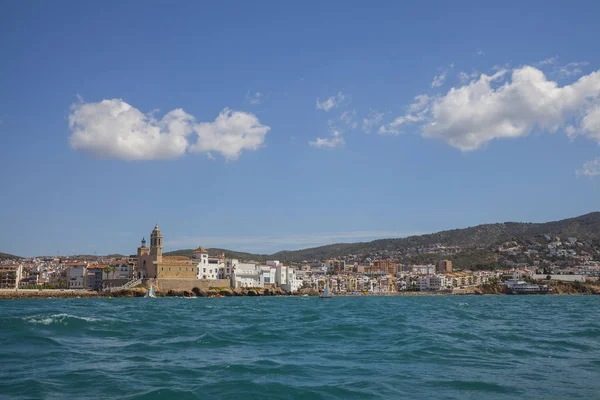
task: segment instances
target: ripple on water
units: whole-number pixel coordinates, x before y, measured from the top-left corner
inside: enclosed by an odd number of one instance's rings
[[[600,367],[600,297],[539,296],[535,297],[506,296],[420,297],[373,297],[335,298],[328,302],[299,298],[155,299],[102,299],[26,300],[0,303],[0,393],[9,398],[184,398],[273,398],[277,399],[430,398],[462,399],[467,398],[541,398],[545,392],[556,398],[594,398],[600,391],[600,381],[595,378]]]

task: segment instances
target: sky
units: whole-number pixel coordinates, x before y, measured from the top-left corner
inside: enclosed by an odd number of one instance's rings
[[[600,210],[600,53],[598,49],[600,2],[522,1],[489,2],[307,1],[220,2],[168,1],[41,2],[13,0],[0,2],[0,251],[23,256],[66,254],[132,254],[158,222],[164,237],[165,251],[202,246],[265,253],[335,243],[398,237],[504,221],[546,222]]]

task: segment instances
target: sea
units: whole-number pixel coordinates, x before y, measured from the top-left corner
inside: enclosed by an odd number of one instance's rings
[[[447,399],[600,399],[600,296],[523,295],[519,296],[449,296],[335,297],[327,300],[314,297],[281,297],[48,299],[0,300],[0,399]]]

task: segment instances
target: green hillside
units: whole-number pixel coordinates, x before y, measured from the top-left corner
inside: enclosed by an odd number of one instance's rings
[[[510,222],[480,225],[473,227],[443,231],[435,233],[394,239],[382,239],[369,242],[347,243],[340,243],[292,251],[281,251],[270,255],[245,253],[222,249],[207,249],[212,256],[224,252],[226,257],[247,260],[263,261],[267,259],[275,259],[285,262],[301,262],[307,260],[320,260],[352,254],[362,255],[379,254],[390,252],[400,252],[407,249],[426,248],[431,245],[438,244],[446,246],[459,246],[468,251],[452,256],[438,256],[431,254],[420,254],[407,257],[400,257],[401,261],[415,263],[435,262],[439,258],[451,258],[459,265],[489,267],[496,265],[498,259],[494,254],[493,247],[506,241],[515,239],[530,240],[537,240],[543,235],[554,237],[576,237],[580,240],[600,244],[600,212],[594,212],[578,217],[544,223],[526,223]],[[165,253],[169,255],[183,255],[191,257],[193,250],[187,249]]]

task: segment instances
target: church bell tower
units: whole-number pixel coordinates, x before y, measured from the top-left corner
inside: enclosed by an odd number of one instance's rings
[[[152,232],[150,240],[150,255],[155,256],[157,261],[162,261],[162,238],[163,240],[162,234],[157,224]]]

